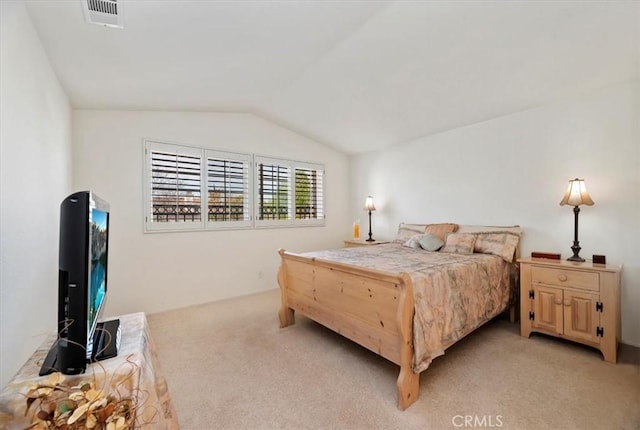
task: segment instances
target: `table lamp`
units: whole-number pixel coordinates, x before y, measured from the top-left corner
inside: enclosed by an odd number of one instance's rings
[[[561,206],[568,205],[574,206],[574,240],[572,248],[574,254],[566,260],[580,262],[586,261],[578,255],[581,249],[579,245],[578,236],[578,218],[580,210],[579,206],[583,204],[590,206],[595,204],[587,192],[583,179],[576,178],[569,181],[569,185],[563,198],[560,203]]]
[[[369,234],[368,232],[369,238],[365,241],[370,242],[376,241],[372,238],[371,219],[371,213],[376,210],[373,200],[372,196],[368,196],[366,199],[365,204],[365,210],[368,210],[369,220]]]

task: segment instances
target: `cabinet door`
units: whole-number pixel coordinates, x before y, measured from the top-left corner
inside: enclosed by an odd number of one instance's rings
[[[548,330],[559,335],[563,334],[563,310],[562,301],[563,293],[562,289],[538,285],[533,284],[534,295],[533,302],[534,318],[532,322],[532,327]]]
[[[599,299],[599,295],[585,292],[569,291],[565,290],[563,303],[564,305],[564,332],[566,337],[578,340],[582,340],[594,343],[599,343],[601,338],[597,336],[596,330],[599,325],[600,314],[596,309],[596,303]]]

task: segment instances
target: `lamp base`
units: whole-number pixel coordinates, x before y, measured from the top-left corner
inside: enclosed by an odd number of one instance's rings
[[[587,261],[583,258],[574,255],[574,256],[567,258],[568,261],[583,262]]]
[[[579,256],[579,251],[580,253],[581,248],[578,241],[574,241],[574,245],[571,248],[573,252],[573,256],[567,258],[568,261],[583,262],[587,261],[585,259]]]
[[[372,238],[371,219],[371,210],[368,211],[369,219],[369,228],[368,239],[365,240],[368,242],[372,242],[376,241]]]

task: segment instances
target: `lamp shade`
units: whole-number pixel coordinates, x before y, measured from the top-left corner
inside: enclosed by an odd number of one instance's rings
[[[372,196],[368,196],[366,199],[365,205],[365,209],[370,211],[374,211],[376,210]]]
[[[569,181],[569,185],[563,198],[560,203],[560,205],[569,205],[573,206],[586,205],[590,206],[595,204],[586,190],[585,184],[583,179],[576,178]]]

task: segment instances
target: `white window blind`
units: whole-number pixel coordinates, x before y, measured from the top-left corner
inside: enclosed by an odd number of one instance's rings
[[[310,167],[295,167],[295,212],[297,220],[320,220],[324,219],[324,182],[323,184],[324,171],[316,167],[308,166]]]
[[[322,165],[268,157],[222,151],[144,140],[145,178],[145,231],[198,230],[210,230],[261,227],[280,227],[304,225],[324,225],[325,214],[324,193],[324,169]]]
[[[263,158],[256,161],[257,169],[257,208],[258,212],[257,216],[257,220],[261,221],[278,220],[292,220],[292,215],[291,205],[292,191],[291,167],[283,164],[279,164],[277,160],[271,160]]]
[[[202,157],[201,152],[193,148],[170,145],[154,142],[148,142],[145,149],[147,162],[147,176],[146,223],[147,229],[153,230],[186,229],[202,228],[203,224],[202,209],[202,176],[201,169]]]
[[[324,169],[321,165],[297,162],[289,160],[255,156],[256,172],[256,227],[295,225],[323,225],[325,217],[324,208]]]
[[[145,231],[241,228],[252,227],[251,170],[251,155],[209,150],[198,148],[151,141],[145,141],[146,178],[145,195]]]
[[[207,222],[209,227],[251,227],[251,156],[246,154],[238,154],[216,151],[206,151],[207,167],[206,165],[207,183]]]

